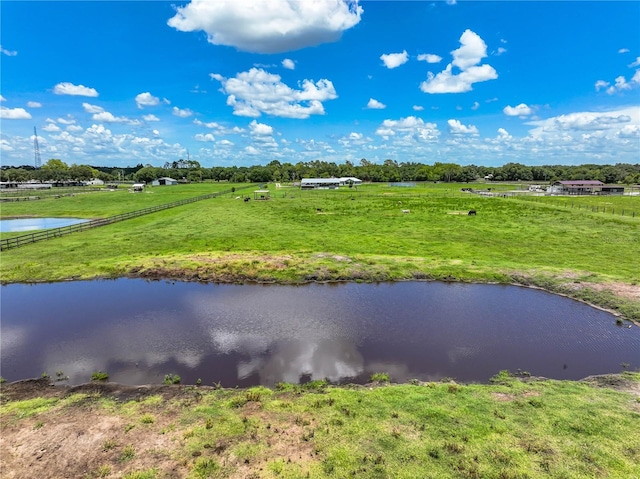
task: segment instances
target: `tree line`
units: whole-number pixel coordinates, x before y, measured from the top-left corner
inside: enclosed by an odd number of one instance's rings
[[[38,181],[42,182],[63,181],[84,181],[99,179],[106,182],[123,181],[150,182],[161,177],[168,177],[187,182],[216,181],[264,183],[271,182],[294,182],[305,178],[357,177],[366,182],[436,181],[445,182],[470,182],[478,180],[539,182],[545,184],[561,180],[598,180],[608,184],[640,184],[640,164],[595,165],[597,164],[528,166],[518,163],[508,163],[498,167],[436,162],[432,165],[412,162],[399,162],[387,159],[381,164],[371,162],[363,158],[358,164],[348,161],[340,164],[318,160],[294,163],[272,161],[266,165],[202,167],[199,162],[191,160],[180,160],[165,163],[162,167],[141,164],[131,167],[109,167],[69,164],[59,159],[50,159],[39,169],[29,166],[12,167],[2,166],[0,170],[0,181],[9,182]]]

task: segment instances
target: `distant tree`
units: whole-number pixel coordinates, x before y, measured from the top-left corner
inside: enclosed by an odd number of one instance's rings
[[[133,179],[138,182],[142,182],[147,183],[152,181],[165,175],[166,171],[161,168],[149,166],[147,166],[140,169],[133,175]]]
[[[50,159],[44,164],[40,170],[39,175],[41,181],[60,181],[69,180],[71,177],[69,167],[66,163],[59,159]]]
[[[70,179],[81,181],[87,181],[97,177],[98,171],[86,165],[77,165],[73,164],[69,169],[69,175]]]
[[[195,170],[193,171],[189,171],[187,175],[187,180],[190,182],[201,182],[202,180],[202,174],[199,170]]]

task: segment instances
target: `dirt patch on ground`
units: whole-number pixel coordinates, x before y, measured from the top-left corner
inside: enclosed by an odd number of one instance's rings
[[[192,391],[194,387],[188,386],[181,387],[177,386],[156,385],[142,386],[130,386],[99,381],[73,386],[63,386],[57,385],[46,378],[39,379],[29,379],[2,385],[0,389],[2,402],[26,400],[37,397],[48,398],[61,398],[78,393],[111,397],[119,401],[141,400],[147,397],[159,394],[168,399],[183,395],[188,391]]]
[[[582,380],[596,387],[603,387],[629,393],[636,395],[640,400],[640,382],[638,382],[625,378],[624,374],[621,375],[617,374],[613,374],[609,375],[600,375],[590,376]]]
[[[580,283],[583,285],[597,291],[607,291],[611,292],[617,296],[637,301],[640,301],[640,285],[633,285],[616,282],[611,283]]]
[[[276,413],[264,411],[259,401],[249,401],[237,410],[244,424],[245,432],[229,438],[204,442],[205,421],[182,423],[178,417],[199,405],[205,392],[216,388],[209,387],[152,385],[148,386],[127,386],[109,383],[94,382],[73,387],[53,386],[46,378],[3,384],[1,390],[3,403],[38,398],[57,398],[61,400],[43,412],[22,419],[19,412],[3,414],[0,447],[0,477],[10,479],[38,477],[73,478],[116,478],[135,472],[156,471],[159,478],[183,478],[193,474],[199,467],[204,477],[257,478],[275,461],[294,464],[302,477],[310,470],[310,465],[318,460],[312,441],[316,427],[315,419],[284,411]],[[104,403],[105,398],[124,407],[111,407]],[[252,448],[260,452],[254,455],[241,452]],[[216,421],[216,415],[212,414],[208,420]],[[75,401],[70,405],[66,399]]]
[[[319,258],[328,258],[341,262],[350,262],[354,261],[351,258],[344,256],[327,253],[319,253],[314,255],[314,257]]]
[[[497,392],[492,394],[493,398],[500,402],[508,402],[523,398],[536,397],[540,396],[539,392],[532,391],[530,392],[526,392],[521,394],[505,393]]]

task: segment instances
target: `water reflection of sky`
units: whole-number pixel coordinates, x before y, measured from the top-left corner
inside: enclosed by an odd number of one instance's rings
[[[38,230],[56,228],[73,225],[89,221],[88,219],[66,218],[21,218],[19,219],[6,219],[0,220],[0,232],[17,232]]]
[[[372,372],[389,372],[394,380],[456,378],[465,381],[485,381],[501,369],[523,369],[537,375],[576,379],[592,374],[619,371],[622,361],[640,368],[640,328],[617,328],[613,316],[577,302],[531,289],[504,286],[431,283],[357,284],[290,286],[220,285],[119,280],[32,285],[11,285],[2,287],[1,316],[2,376],[10,380],[63,371],[71,383],[86,382],[94,371],[107,370],[112,381],[133,384],[161,382],[166,373],[180,374],[184,382],[194,383],[200,377],[206,385],[219,381],[226,386],[275,383],[327,378],[332,381],[365,380]]]

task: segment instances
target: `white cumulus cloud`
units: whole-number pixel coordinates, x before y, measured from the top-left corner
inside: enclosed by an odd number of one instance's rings
[[[520,116],[522,117],[531,115],[533,112],[531,108],[525,104],[521,103],[514,107],[507,105],[503,110],[504,114],[508,116]]]
[[[379,101],[373,98],[370,98],[366,107],[368,109],[385,109],[386,105]]]
[[[400,66],[408,61],[408,54],[406,50],[401,53],[396,53],[384,54],[379,57],[383,62],[386,67],[390,69],[396,68]]]
[[[59,127],[54,123],[47,123],[42,129],[43,131],[52,132],[57,132],[61,131],[60,127]]]
[[[133,125],[139,124],[139,120],[133,120],[123,116],[118,117],[107,111],[103,111],[101,112],[97,112],[92,115],[92,120],[101,122],[110,123],[125,123]]]
[[[86,102],[83,102],[82,105],[85,111],[85,112],[94,114],[97,113],[101,113],[105,111],[102,107],[95,105],[90,104]]]
[[[557,116],[541,120],[527,122],[527,124],[536,127],[530,131],[530,136],[540,138],[559,137],[563,135],[575,138],[583,138],[586,132],[588,138],[601,137],[612,139],[628,135],[640,127],[640,107],[636,106],[616,110],[600,112],[576,112]]]
[[[32,119],[31,114],[26,111],[25,109],[21,108],[8,108],[0,105],[0,118],[5,119]]]
[[[312,115],[324,115],[323,101],[331,100],[337,98],[337,94],[331,81],[324,79],[314,82],[306,79],[302,81],[300,90],[296,90],[283,83],[279,75],[269,73],[262,69],[252,67],[249,71],[238,73],[236,77],[227,79],[217,74],[211,74],[211,77],[221,82],[223,87],[222,91],[228,95],[226,104],[234,108],[233,114],[240,116],[258,117],[263,113],[274,116],[291,118],[304,119]]]
[[[273,134],[273,127],[263,123],[259,123],[254,119],[249,125],[251,135],[262,136],[267,136]]]
[[[442,59],[443,58],[435,54],[420,54],[416,57],[418,61],[424,61],[428,63],[439,63]]]
[[[501,139],[506,139],[510,137],[510,135],[507,130],[503,128],[500,128],[496,131],[498,131],[498,138]]]
[[[476,126],[472,125],[463,125],[459,120],[451,119],[448,120],[449,132],[454,135],[478,135],[479,132]]]
[[[211,142],[215,141],[215,137],[210,133],[206,133],[208,134],[197,134],[193,137],[198,141],[205,142]]]
[[[424,107],[420,105],[413,105],[412,108],[414,111],[423,111],[424,109]]]
[[[28,101],[27,103],[27,107],[32,108],[41,108],[42,106],[43,105],[39,102],[33,101]]]
[[[442,71],[435,75],[429,71],[427,80],[421,83],[420,88],[424,93],[459,93],[471,91],[474,83],[482,82],[498,78],[497,73],[494,68],[487,64],[478,65],[486,55],[487,46],[480,36],[468,29],[460,36],[461,47],[452,51],[453,61]],[[461,71],[456,74],[453,70],[454,66]]]
[[[149,115],[145,115],[141,118],[144,118],[142,119],[148,122],[153,122],[160,121],[159,118],[152,114],[147,114]]]
[[[276,53],[301,49],[307,47],[338,40],[343,32],[359,23],[363,9],[356,1],[328,0],[302,1],[298,0],[254,0],[250,1],[224,0],[193,0],[185,6],[177,8],[175,16],[168,20],[168,24],[180,31],[206,31],[209,42],[216,45],[232,46],[240,50],[258,53]]]
[[[83,85],[75,85],[69,82],[63,82],[56,85],[53,90],[55,94],[60,95],[82,96],[91,97],[99,97],[98,91],[93,88],[87,87]]]
[[[177,107],[174,106],[172,110],[172,114],[181,118],[185,118],[189,117],[193,115],[193,111],[187,108],[185,109],[181,109]]]
[[[287,69],[293,70],[295,69],[295,65],[294,61],[288,58],[287,58],[282,61],[282,66]]]
[[[137,106],[141,109],[146,106],[155,106],[160,103],[160,99],[152,95],[148,92],[144,92],[137,95],[135,99]]]
[[[378,128],[375,133],[387,141],[392,137],[401,138],[404,142],[413,140],[427,142],[437,141],[440,134],[436,124],[430,122],[426,123],[420,118],[414,116],[410,116],[405,118],[401,118],[397,120],[386,119]]]
[[[640,84],[640,69],[636,69],[633,75],[629,81],[627,81],[625,76],[621,75],[614,79],[614,84],[610,84],[609,82],[602,80],[596,81],[595,86],[596,91],[600,91],[602,89],[606,89],[606,93],[610,95],[620,92],[637,88]],[[635,68],[640,66],[640,57],[637,57],[636,60],[628,65],[629,68]]]

